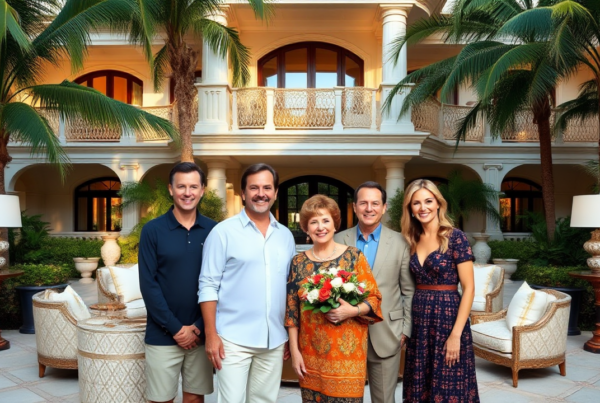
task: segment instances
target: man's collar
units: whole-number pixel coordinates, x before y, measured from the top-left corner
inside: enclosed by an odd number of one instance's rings
[[[179,226],[183,227],[176,218],[174,214],[174,208],[173,204],[167,213],[168,224],[169,230],[173,230]],[[196,217],[194,225],[191,227],[198,226],[203,229],[202,223],[201,225],[202,216],[198,210],[196,210]]]
[[[368,236],[371,237],[377,242],[379,242],[380,237],[382,229],[382,223],[379,223],[378,227]],[[364,239],[362,232],[359,225],[356,226],[357,230],[357,239],[361,239],[362,238]],[[365,241],[369,241],[367,240],[365,239]]]
[[[251,223],[252,221],[248,216],[245,208],[243,208],[239,215],[243,227],[244,227]],[[274,228],[278,228],[278,224],[279,224],[275,218],[270,212],[269,214],[270,222],[270,226],[273,226]]]

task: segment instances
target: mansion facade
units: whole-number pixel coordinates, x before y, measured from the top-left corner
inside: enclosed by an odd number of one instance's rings
[[[495,239],[522,237],[527,230],[519,217],[527,211],[542,211],[540,155],[536,126],[527,110],[517,117],[517,129],[494,136],[484,120],[471,130],[466,141],[456,149],[453,134],[456,122],[466,115],[476,98],[469,88],[458,88],[446,102],[431,101],[398,120],[403,95],[395,97],[388,115],[380,111],[389,91],[409,72],[459,53],[460,47],[432,39],[403,50],[396,65],[388,56],[392,43],[411,23],[441,11],[446,0],[280,0],[275,3],[275,17],[267,24],[256,19],[250,7],[242,1],[229,0],[214,19],[239,30],[241,41],[251,49],[251,83],[247,88],[232,88],[229,62],[210,50],[205,42],[193,44],[202,51],[201,63],[197,67],[197,112],[193,140],[194,155],[208,176],[208,187],[225,200],[229,216],[238,213],[242,207],[239,184],[242,171],[251,164],[265,161],[280,173],[279,199],[274,211],[278,220],[302,238],[296,221],[303,201],[314,194],[323,193],[337,200],[343,213],[342,230],[355,222],[352,206],[353,189],[368,179],[383,183],[390,197],[418,177],[444,182],[452,171],[460,171],[465,178],[479,180],[504,193],[498,203],[503,220],[498,225],[477,214],[463,222],[466,233],[486,231]],[[167,180],[168,173],[181,154],[168,139],[130,136],[112,130],[96,129],[54,118],[51,122],[73,166],[64,183],[57,170],[41,158],[31,157],[29,148],[13,142],[8,147],[13,160],[6,169],[6,192],[19,195],[22,208],[29,214],[42,214],[55,235],[97,237],[113,231],[129,232],[139,220],[140,210],[133,207],[120,212],[119,186],[126,182]],[[68,59],[62,68],[47,67],[46,83],[58,83],[68,79],[177,123],[177,115],[171,81],[167,78],[160,93],[154,91],[150,70],[141,50],[122,37],[107,33],[94,34],[83,70],[71,76]],[[570,215],[572,196],[589,193],[595,181],[579,165],[598,156],[598,121],[571,126],[553,142],[553,153],[557,218]],[[556,88],[556,104],[575,98],[579,84],[589,78],[583,72]]]

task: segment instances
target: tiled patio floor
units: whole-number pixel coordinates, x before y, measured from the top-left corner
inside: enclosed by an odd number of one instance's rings
[[[579,336],[569,336],[567,347],[567,377],[560,377],[558,367],[534,370],[524,370],[519,373],[519,388],[513,388],[510,369],[498,366],[481,359],[476,358],[478,384],[482,403],[561,402],[597,403],[600,399],[600,356],[583,351],[583,343],[591,337],[591,332],[584,332]],[[79,402],[77,371],[47,368],[45,378],[39,379],[36,355],[35,335],[24,335],[15,330],[7,330],[1,334],[10,341],[12,346],[10,350],[0,352],[0,403],[65,402]],[[284,385],[280,390],[278,402],[286,403],[301,402],[299,388],[294,385]],[[73,285],[88,304],[96,302],[95,285],[81,286],[75,281]],[[505,283],[504,301],[506,306],[521,283],[517,282]],[[399,383],[396,392],[396,401],[401,402],[402,383]],[[217,401],[215,392],[207,397],[206,402],[213,403]],[[365,390],[365,402],[370,402],[368,390]],[[181,402],[180,396],[175,402]]]

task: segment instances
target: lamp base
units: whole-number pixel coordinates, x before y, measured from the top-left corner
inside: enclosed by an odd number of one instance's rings
[[[0,334],[0,351],[5,350],[11,349],[10,348],[10,343],[9,341],[2,338]],[[1,335],[1,330],[0,333]]]
[[[586,260],[588,265],[593,274],[600,274],[600,228],[591,233],[591,239],[583,245],[584,250],[593,256]]]

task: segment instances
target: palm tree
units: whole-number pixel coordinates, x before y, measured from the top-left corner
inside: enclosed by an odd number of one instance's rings
[[[554,62],[570,74],[575,74],[580,67],[584,67],[592,75],[591,79],[581,84],[579,93],[577,98],[559,105],[562,112],[555,125],[555,130],[560,133],[571,123],[585,124],[586,120],[595,118],[600,120],[600,53],[597,46],[600,40],[600,3],[596,0],[570,0],[559,1],[552,5],[534,10],[515,19],[513,31],[521,35],[531,35],[535,32],[538,36],[542,36],[551,43],[550,54]],[[595,175],[600,187],[600,171],[596,171]],[[597,144],[600,162],[600,136]],[[530,24],[536,24],[535,28]]]
[[[5,193],[5,167],[12,159],[8,151],[8,142],[14,140],[31,147],[32,154],[45,154],[50,162],[57,163],[63,175],[68,164],[68,159],[48,121],[36,106],[50,113],[57,114],[65,120],[77,119],[92,127],[108,127],[118,129],[130,129],[137,133],[154,132],[174,138],[177,132],[169,122],[142,111],[135,107],[110,99],[96,90],[65,81],[59,84],[39,84],[45,67],[52,65],[57,66],[65,55],[70,55],[72,67],[75,71],[82,66],[89,39],[89,32],[102,23],[108,23],[113,16],[127,15],[131,9],[114,1],[88,0],[84,1],[66,0],[61,7],[61,0],[0,0],[1,19],[0,24],[0,195]]]
[[[224,57],[228,54],[232,65],[234,86],[245,86],[250,76],[248,66],[250,58],[249,50],[240,41],[238,33],[235,29],[222,25],[209,17],[219,13],[219,7],[226,1],[222,0],[123,0],[126,2],[133,1],[136,7],[129,24],[123,22],[122,29],[128,33],[131,40],[143,46],[146,57],[150,63],[153,73],[155,89],[159,89],[169,68],[174,84],[174,95],[177,102],[179,121],[179,130],[182,141],[181,160],[193,162],[193,155],[191,134],[195,123],[192,121],[194,102],[197,92],[194,87],[195,75],[200,53],[189,40],[198,40],[202,38],[207,41],[213,51]],[[247,0],[254,11],[256,17],[263,19],[271,15],[272,8],[267,5],[265,0]],[[158,52],[153,55],[152,42],[158,32],[164,39],[164,44]]]
[[[418,43],[433,35],[442,34],[446,43],[467,44],[458,55],[435,63],[410,74],[395,87],[385,104],[387,108],[392,98],[409,83],[416,83],[415,87],[407,96],[400,113],[407,113],[411,107],[427,101],[439,91],[443,100],[457,86],[471,86],[478,95],[479,100],[466,117],[458,123],[456,131],[457,147],[478,119],[485,117],[489,123],[494,137],[515,127],[515,117],[519,111],[530,109],[538,129],[542,176],[543,199],[549,239],[553,238],[555,226],[554,188],[551,146],[552,136],[551,123],[552,93],[559,80],[575,65],[576,61],[567,61],[559,68],[549,56],[550,44],[540,40],[540,36],[534,32],[527,35],[520,34],[515,25],[520,15],[524,15],[537,8],[542,8],[558,2],[551,0],[522,0],[458,0],[449,16],[434,16],[416,23],[407,30],[406,36],[397,38],[392,56],[397,59],[403,46]]]

